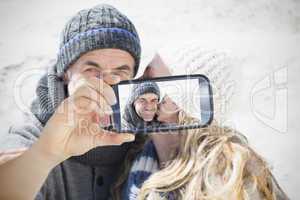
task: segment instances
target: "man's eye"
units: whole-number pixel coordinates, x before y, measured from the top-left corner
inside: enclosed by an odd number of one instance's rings
[[[144,103],[145,102],[144,99],[140,99],[138,100],[140,103]]]
[[[94,68],[85,68],[84,71],[86,72],[99,73],[99,70]]]
[[[118,71],[113,73],[114,75],[122,77],[126,77],[130,75],[129,71],[127,70],[120,70]]]

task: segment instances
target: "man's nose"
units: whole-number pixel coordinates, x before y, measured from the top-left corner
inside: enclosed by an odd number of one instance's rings
[[[146,109],[149,110],[154,110],[156,108],[156,104],[152,102],[148,102],[146,105]]]

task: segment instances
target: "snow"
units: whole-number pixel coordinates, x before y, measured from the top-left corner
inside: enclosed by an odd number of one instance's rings
[[[109,1],[57,0],[47,1],[29,0],[25,1],[17,0],[0,0],[0,61],[0,85],[1,102],[0,109],[1,117],[0,136],[6,133],[10,123],[21,123],[20,111],[28,106],[33,97],[36,82],[46,67],[53,63],[57,52],[60,33],[67,19],[80,9],[87,8],[102,2],[112,4],[128,16],[136,26],[141,38],[143,51],[141,68],[147,64],[157,49],[167,45],[171,48],[178,48],[180,43],[192,41],[198,42],[205,47],[229,50],[237,61],[235,81],[236,91],[230,116],[229,123],[247,136],[252,146],[270,163],[277,179],[291,199],[299,199],[300,174],[296,172],[300,167],[299,154],[300,148],[298,144],[300,124],[297,120],[300,113],[297,100],[300,96],[295,92],[300,90],[299,77],[300,73],[300,2],[296,0],[254,0],[250,1],[232,0],[200,1],[192,0],[180,1],[170,0],[160,1],[156,0],[150,1],[125,0],[121,1],[113,0]]]

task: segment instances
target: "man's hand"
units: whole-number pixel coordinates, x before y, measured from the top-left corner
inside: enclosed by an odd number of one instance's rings
[[[94,148],[100,146],[113,145],[117,145],[134,140],[134,135],[130,134],[120,134],[104,130],[100,128],[100,118],[112,114],[111,104],[112,105],[116,103],[116,98],[112,88],[102,80],[95,77],[87,77],[81,76],[70,81],[69,86],[69,90],[70,96],[63,101],[49,120],[43,130],[43,133],[37,145],[40,151],[50,158],[60,162],[72,156],[81,155]]]

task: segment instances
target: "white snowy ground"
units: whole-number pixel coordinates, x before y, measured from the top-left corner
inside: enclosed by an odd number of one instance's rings
[[[277,179],[291,199],[300,199],[300,184],[299,137],[300,123],[296,121],[300,118],[299,101],[300,83],[299,79],[300,69],[300,2],[296,0],[253,0],[249,1],[233,0],[197,0],[175,1],[167,0],[163,1],[155,0],[150,1],[132,0],[115,1],[53,0],[49,1],[27,0],[0,0],[0,7],[0,110],[0,138],[5,134],[10,124],[21,122],[20,115],[21,104],[28,105],[34,95],[34,90],[36,81],[45,68],[54,60],[58,46],[59,34],[66,20],[78,10],[92,6],[99,3],[109,3],[115,6],[128,15],[136,25],[142,39],[143,51],[142,67],[146,64],[155,50],[163,44],[171,44],[176,47],[177,43],[196,40],[204,46],[229,50],[239,61],[238,72],[236,78],[236,91],[230,120],[234,127],[238,129],[248,137],[252,145],[271,165]]]

